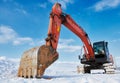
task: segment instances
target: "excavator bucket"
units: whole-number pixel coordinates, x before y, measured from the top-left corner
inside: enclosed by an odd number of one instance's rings
[[[18,71],[18,77],[23,77],[27,78],[36,77],[40,78],[42,77],[44,73],[46,68],[52,64],[52,63],[58,59],[58,54],[51,46],[47,46],[43,45],[40,47],[35,47],[24,52],[21,58],[20,65]]]

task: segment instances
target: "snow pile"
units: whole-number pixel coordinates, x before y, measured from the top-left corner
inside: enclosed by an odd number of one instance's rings
[[[19,64],[19,60],[15,59],[17,60],[11,59],[13,60],[9,59],[8,59],[4,57],[1,58],[0,56],[0,83],[120,83],[120,73],[114,74],[79,74],[75,71],[77,71],[77,65],[80,63],[70,62],[57,62],[51,65],[46,71],[43,77],[44,78],[38,79],[35,78],[31,79],[33,78],[29,79],[31,78],[26,79],[17,77],[17,72]],[[51,78],[52,79],[47,79],[47,78]]]
[[[18,63],[20,62],[15,63],[14,61],[7,59],[5,58],[7,57],[0,57],[0,79],[9,78],[15,77],[16,75],[16,74],[18,67]]]

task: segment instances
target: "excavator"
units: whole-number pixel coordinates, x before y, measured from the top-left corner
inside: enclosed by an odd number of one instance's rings
[[[57,51],[58,44],[61,27],[62,24],[70,30],[76,35],[80,38],[83,43],[84,53],[81,59],[81,56],[79,56],[79,58],[82,64],[84,64],[84,73],[90,73],[90,70],[95,69],[104,69],[106,73],[106,70],[104,66],[105,63],[112,63],[113,61],[112,57],[109,53],[108,48],[108,43],[104,41],[101,41],[93,43],[93,47],[92,45],[89,38],[87,33],[83,30],[83,28],[76,23],[70,16],[62,11],[61,4],[59,3],[55,3],[52,8],[52,10],[50,14],[50,19],[48,31],[47,38],[45,40],[45,45],[40,46],[31,49],[24,52],[21,58],[20,65],[18,71],[18,76],[21,77],[26,77],[24,78],[31,77],[35,77],[39,78],[42,77],[46,69],[47,68],[57,60],[59,56],[59,53]]]

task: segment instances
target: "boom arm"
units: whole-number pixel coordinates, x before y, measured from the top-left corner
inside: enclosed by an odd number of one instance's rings
[[[94,60],[94,53],[91,43],[87,34],[80,26],[75,23],[75,22],[69,15],[62,13],[61,5],[58,3],[57,3],[53,6],[52,11],[50,15],[50,22],[48,32],[48,37],[46,39],[46,43],[49,42],[52,47],[56,50],[57,48],[59,37],[61,26],[62,23],[64,25],[69,29],[81,39],[84,44],[84,49],[87,61],[88,60]]]
[[[76,24],[72,18],[68,15],[65,15],[65,20],[63,24],[74,33],[81,39],[84,44],[84,49],[87,60],[95,59],[94,58],[94,52],[90,41],[88,35],[80,26]]]

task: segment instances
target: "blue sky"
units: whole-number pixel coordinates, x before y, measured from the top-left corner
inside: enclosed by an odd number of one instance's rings
[[[110,53],[114,56],[119,56],[120,48],[120,0],[28,0],[0,0],[0,56],[5,56],[11,58],[20,58],[23,52],[28,49],[33,47],[42,45],[45,41],[43,40],[46,38],[48,29],[49,19],[49,15],[52,7],[55,2],[57,2],[61,3],[63,11],[64,12],[71,15],[72,18],[87,32],[92,43],[94,42],[103,40],[108,41],[109,45],[109,49]],[[83,45],[80,39],[69,30],[66,27],[62,26],[60,38],[58,47],[58,51],[60,55],[59,60],[62,61],[76,61],[78,60],[78,56],[80,53],[81,46]]]

